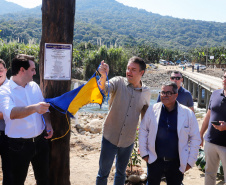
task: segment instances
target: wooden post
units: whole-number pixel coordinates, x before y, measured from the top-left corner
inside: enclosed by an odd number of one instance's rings
[[[42,0],[42,36],[40,46],[40,86],[42,90],[43,94],[45,98],[51,98],[62,95],[64,93],[70,90],[71,81],[62,81],[44,80],[44,51],[45,43],[51,43],[72,44],[73,42],[74,21],[75,9],[75,0]],[[66,136],[61,139],[50,142],[50,185],[70,185],[70,159],[69,155],[70,149],[70,131]],[[60,113],[55,110],[51,109],[51,121],[54,131],[53,138],[61,136],[65,134],[69,127],[65,115]]]

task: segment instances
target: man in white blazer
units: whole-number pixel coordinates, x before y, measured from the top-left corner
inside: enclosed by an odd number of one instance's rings
[[[147,162],[148,168],[148,185],[160,185],[162,175],[165,174],[167,185],[181,185],[183,178],[183,174],[193,166],[196,162],[199,148],[201,142],[197,120],[193,112],[188,108],[180,104],[176,100],[178,93],[177,85],[173,82],[167,82],[162,86],[160,94],[161,102],[155,104],[149,107],[140,125],[139,134],[139,148],[141,157]]]

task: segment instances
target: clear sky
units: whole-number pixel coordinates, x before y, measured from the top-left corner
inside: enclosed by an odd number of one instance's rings
[[[146,10],[153,13],[157,13],[161,15],[166,15],[174,17],[190,19],[221,22],[226,22],[226,0],[115,0],[122,3],[128,6],[135,7]],[[7,0],[18,4],[24,7],[28,8],[32,8],[37,6],[41,4],[43,0]]]
[[[15,3],[22,6],[26,8],[33,8],[42,4],[42,0],[6,0],[6,1]]]

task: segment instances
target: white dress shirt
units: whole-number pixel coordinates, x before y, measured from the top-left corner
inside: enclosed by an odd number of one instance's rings
[[[3,114],[4,119],[6,124],[5,133],[8,137],[15,138],[30,138],[35,137],[39,135],[43,132],[44,129],[44,125],[42,119],[41,114],[35,113],[28,116],[24,118],[18,119],[10,119],[10,115],[13,108],[16,107],[24,107],[41,102],[45,101],[44,100],[42,93],[39,87],[36,83],[32,81],[30,82],[24,87],[18,85],[11,79],[10,81],[0,88],[0,110]]]

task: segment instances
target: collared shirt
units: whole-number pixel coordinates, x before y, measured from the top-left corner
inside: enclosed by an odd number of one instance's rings
[[[201,141],[198,124],[194,112],[190,109],[178,103],[177,106],[178,117],[177,118],[177,131],[179,140],[178,144],[178,148],[180,161],[180,166],[179,170],[184,174],[187,164],[193,166],[197,160],[198,151],[199,151]],[[157,155],[155,149],[155,143],[159,120],[162,107],[162,102],[152,105],[154,106],[149,106],[148,110],[147,110],[143,119],[140,125],[139,134],[139,148],[141,157],[149,155],[148,163],[151,164],[157,159]]]
[[[0,131],[4,131],[5,129],[5,122],[3,118],[1,121],[0,119]],[[2,85],[6,84],[8,81],[7,77]]]
[[[129,84],[127,79],[122,77],[113,77],[109,82],[109,91],[111,94],[111,98],[109,104],[109,112],[104,123],[103,132],[103,136],[110,142],[118,147],[127,147],[131,145],[134,141],[136,136],[136,132],[139,119],[139,115],[140,115],[142,111],[145,111],[145,106],[149,106],[151,94],[148,88],[142,84],[142,88],[135,88],[130,84]],[[106,83],[105,90],[108,91],[108,83]]]
[[[4,119],[6,124],[5,133],[8,137],[15,138],[30,138],[35,137],[39,135],[43,132],[44,128],[44,125],[40,114],[36,113],[30,115],[24,118],[20,119],[10,119],[10,115],[13,108],[16,107],[23,107],[38,103],[44,101],[44,99],[42,95],[42,93],[38,85],[34,82],[30,82],[24,87],[17,85],[12,79],[7,83],[1,87],[0,92],[0,110],[3,114]]]
[[[158,127],[158,129],[156,137],[155,149],[158,157],[162,158],[165,157],[175,159],[179,158],[178,147],[178,143],[177,124],[177,102],[173,110],[169,112],[165,106],[164,107],[164,103],[162,106]]]
[[[182,87],[180,87],[178,91],[178,95],[177,99],[176,99],[179,103],[188,107],[193,107],[193,101],[191,93],[189,91]],[[160,96],[159,94],[157,101],[158,102],[160,102],[161,101]]]
[[[226,131],[220,131],[214,128],[211,122],[212,121],[226,121],[226,111],[225,113],[226,107],[226,98],[224,94],[223,89],[219,89],[219,90],[214,91],[211,96],[209,104],[209,109],[211,112],[209,121],[208,128],[207,132],[204,138],[205,138],[205,140],[209,142],[217,145],[226,147]]]

